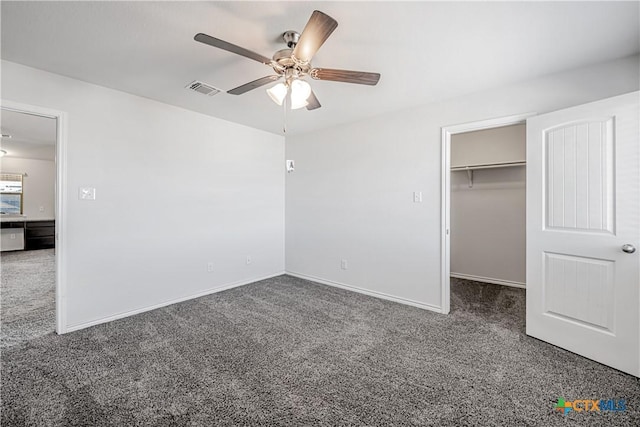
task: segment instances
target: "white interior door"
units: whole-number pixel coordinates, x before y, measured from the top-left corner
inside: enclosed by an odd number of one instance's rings
[[[639,110],[640,92],[623,95],[527,119],[527,284],[526,333],[532,336],[636,376],[640,376],[640,141]]]

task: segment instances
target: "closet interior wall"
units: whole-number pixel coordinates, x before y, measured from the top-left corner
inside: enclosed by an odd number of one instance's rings
[[[526,138],[525,123],[497,128],[452,135],[451,142],[451,276],[492,283],[521,287],[525,287],[525,256]]]

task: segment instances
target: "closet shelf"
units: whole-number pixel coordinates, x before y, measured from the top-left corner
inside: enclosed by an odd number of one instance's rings
[[[490,164],[486,164],[463,166],[451,167],[451,171],[462,171],[483,169],[502,168],[506,167],[525,166],[527,162],[522,161],[520,162],[509,162]]]
[[[468,176],[469,184],[469,188],[473,187],[473,170],[488,169],[503,168],[507,167],[526,166],[525,160],[520,162],[509,162],[490,164],[486,164],[465,166],[451,167],[451,171],[466,171]]]

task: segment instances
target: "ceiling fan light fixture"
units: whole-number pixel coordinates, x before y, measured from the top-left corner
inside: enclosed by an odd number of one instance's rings
[[[279,83],[271,88],[266,90],[267,93],[273,101],[277,104],[281,106],[287,94],[288,90],[287,86],[283,83]]]
[[[302,108],[308,105],[307,100],[311,94],[311,87],[306,81],[297,79],[291,82],[291,109],[297,109]]]
[[[284,83],[280,83],[267,90],[268,94],[277,105],[286,107],[286,99],[290,98],[291,110],[306,107],[309,111],[318,109],[322,106],[308,83],[301,79],[307,76],[315,80],[322,80],[375,86],[380,78],[380,73],[322,68],[312,68],[311,62],[318,49],[322,46],[338,25],[336,20],[322,12],[315,9],[301,33],[290,30],[281,35],[288,48],[279,50],[270,58],[215,37],[200,32],[193,37],[195,41],[256,61],[273,69],[275,73],[255,80],[227,91],[230,95],[240,95],[273,82],[284,77]]]
[[[291,105],[291,109],[294,110],[303,108],[307,106],[308,104],[309,103],[305,100],[299,101],[301,100],[295,101],[292,98]]]

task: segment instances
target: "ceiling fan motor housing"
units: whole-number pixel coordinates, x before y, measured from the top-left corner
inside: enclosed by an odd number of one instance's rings
[[[293,51],[299,39],[300,35],[298,32],[292,31],[288,31],[283,34],[283,39],[289,47],[285,49],[278,50],[272,57],[274,62],[272,65],[275,71],[279,74],[285,74],[285,71],[290,70],[295,70],[297,75],[299,76],[308,74],[311,68],[310,63],[301,64],[293,59]]]
[[[288,48],[286,49],[281,49],[274,53],[273,59],[276,63],[285,68],[294,66],[295,64],[291,57],[292,55],[293,49]]]

